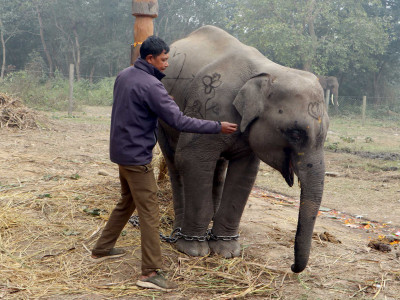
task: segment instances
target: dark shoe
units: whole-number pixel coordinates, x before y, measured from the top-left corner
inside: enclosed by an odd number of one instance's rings
[[[112,248],[110,252],[108,254],[102,255],[96,255],[92,254],[90,258],[92,261],[96,262],[100,262],[105,260],[108,259],[116,258],[124,256],[126,253],[127,252],[123,249],[119,248]]]
[[[166,279],[162,271],[158,271],[155,273],[157,274],[152,276],[145,279],[139,279],[136,283],[137,286],[145,288],[151,288],[160,290],[165,291],[171,291],[175,289],[177,289],[178,285]]]

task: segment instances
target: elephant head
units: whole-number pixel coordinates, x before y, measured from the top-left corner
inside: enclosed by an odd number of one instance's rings
[[[300,208],[295,243],[295,262],[292,266],[292,272],[300,272],[304,270],[308,262],[314,225],[319,209],[323,192],[325,170],[323,148],[329,122],[324,103],[323,91],[316,77],[310,73],[291,69],[290,73],[287,69],[282,71],[267,73],[259,73],[247,81],[240,90],[233,103],[236,109],[241,116],[240,130],[248,133],[250,146],[258,157],[263,161],[280,172],[290,187],[294,184],[294,173],[298,176],[301,185]]]

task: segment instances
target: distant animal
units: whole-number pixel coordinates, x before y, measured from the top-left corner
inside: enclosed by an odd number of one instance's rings
[[[238,239],[239,223],[258,172],[260,159],[280,172],[290,187],[294,182],[295,173],[301,182],[300,210],[295,243],[295,261],[292,267],[293,272],[302,272],[308,263],[314,225],[318,213],[323,191],[325,171],[324,156],[324,143],[328,129],[329,119],[325,108],[323,91],[316,76],[308,72],[284,67],[269,60],[253,47],[246,46],[223,30],[212,26],[205,26],[171,45],[169,65],[163,82],[166,88],[186,115],[198,118],[233,122],[240,125],[240,131],[230,135],[203,135],[184,132],[180,133],[160,121],[159,142],[166,159],[172,184],[175,216],[174,228],[180,232],[176,245],[178,250],[192,256],[204,256],[210,252],[219,254],[227,258],[239,256],[241,249]],[[212,231],[207,231],[212,220]]]
[[[328,89],[330,91],[330,95],[334,96],[333,97],[333,103],[336,111],[338,111],[339,104],[338,101],[338,96],[339,84],[337,78],[333,76],[317,76],[321,85],[324,90],[325,94]]]

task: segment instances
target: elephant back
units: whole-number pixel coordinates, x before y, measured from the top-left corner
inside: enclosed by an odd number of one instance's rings
[[[209,65],[224,60],[228,64],[237,65],[239,58],[268,60],[258,51],[254,48],[245,45],[235,38],[223,30],[213,26],[207,25],[195,31],[183,39],[177,41],[172,44],[170,53],[169,66],[165,73],[166,75],[163,82],[168,92],[175,97],[178,103],[185,91],[195,78],[199,78],[198,73]]]
[[[316,89],[319,85],[317,78],[311,73],[282,66],[273,62],[267,58],[256,49],[242,43],[237,39],[221,29],[213,26],[204,26],[190,34],[185,38],[174,42],[171,46],[169,65],[163,82],[168,92],[172,95],[182,111],[187,115],[198,118],[216,120],[225,120],[237,123],[240,118],[232,103],[240,89],[251,79],[262,74],[269,74],[273,83],[272,87],[282,94],[292,95],[297,94],[306,94]]]

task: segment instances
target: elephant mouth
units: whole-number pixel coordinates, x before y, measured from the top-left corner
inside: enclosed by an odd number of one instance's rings
[[[294,183],[294,173],[293,166],[290,153],[291,153],[291,150],[290,149],[286,149],[284,150],[285,154],[285,158],[282,170],[282,175],[289,186],[292,187]]]

